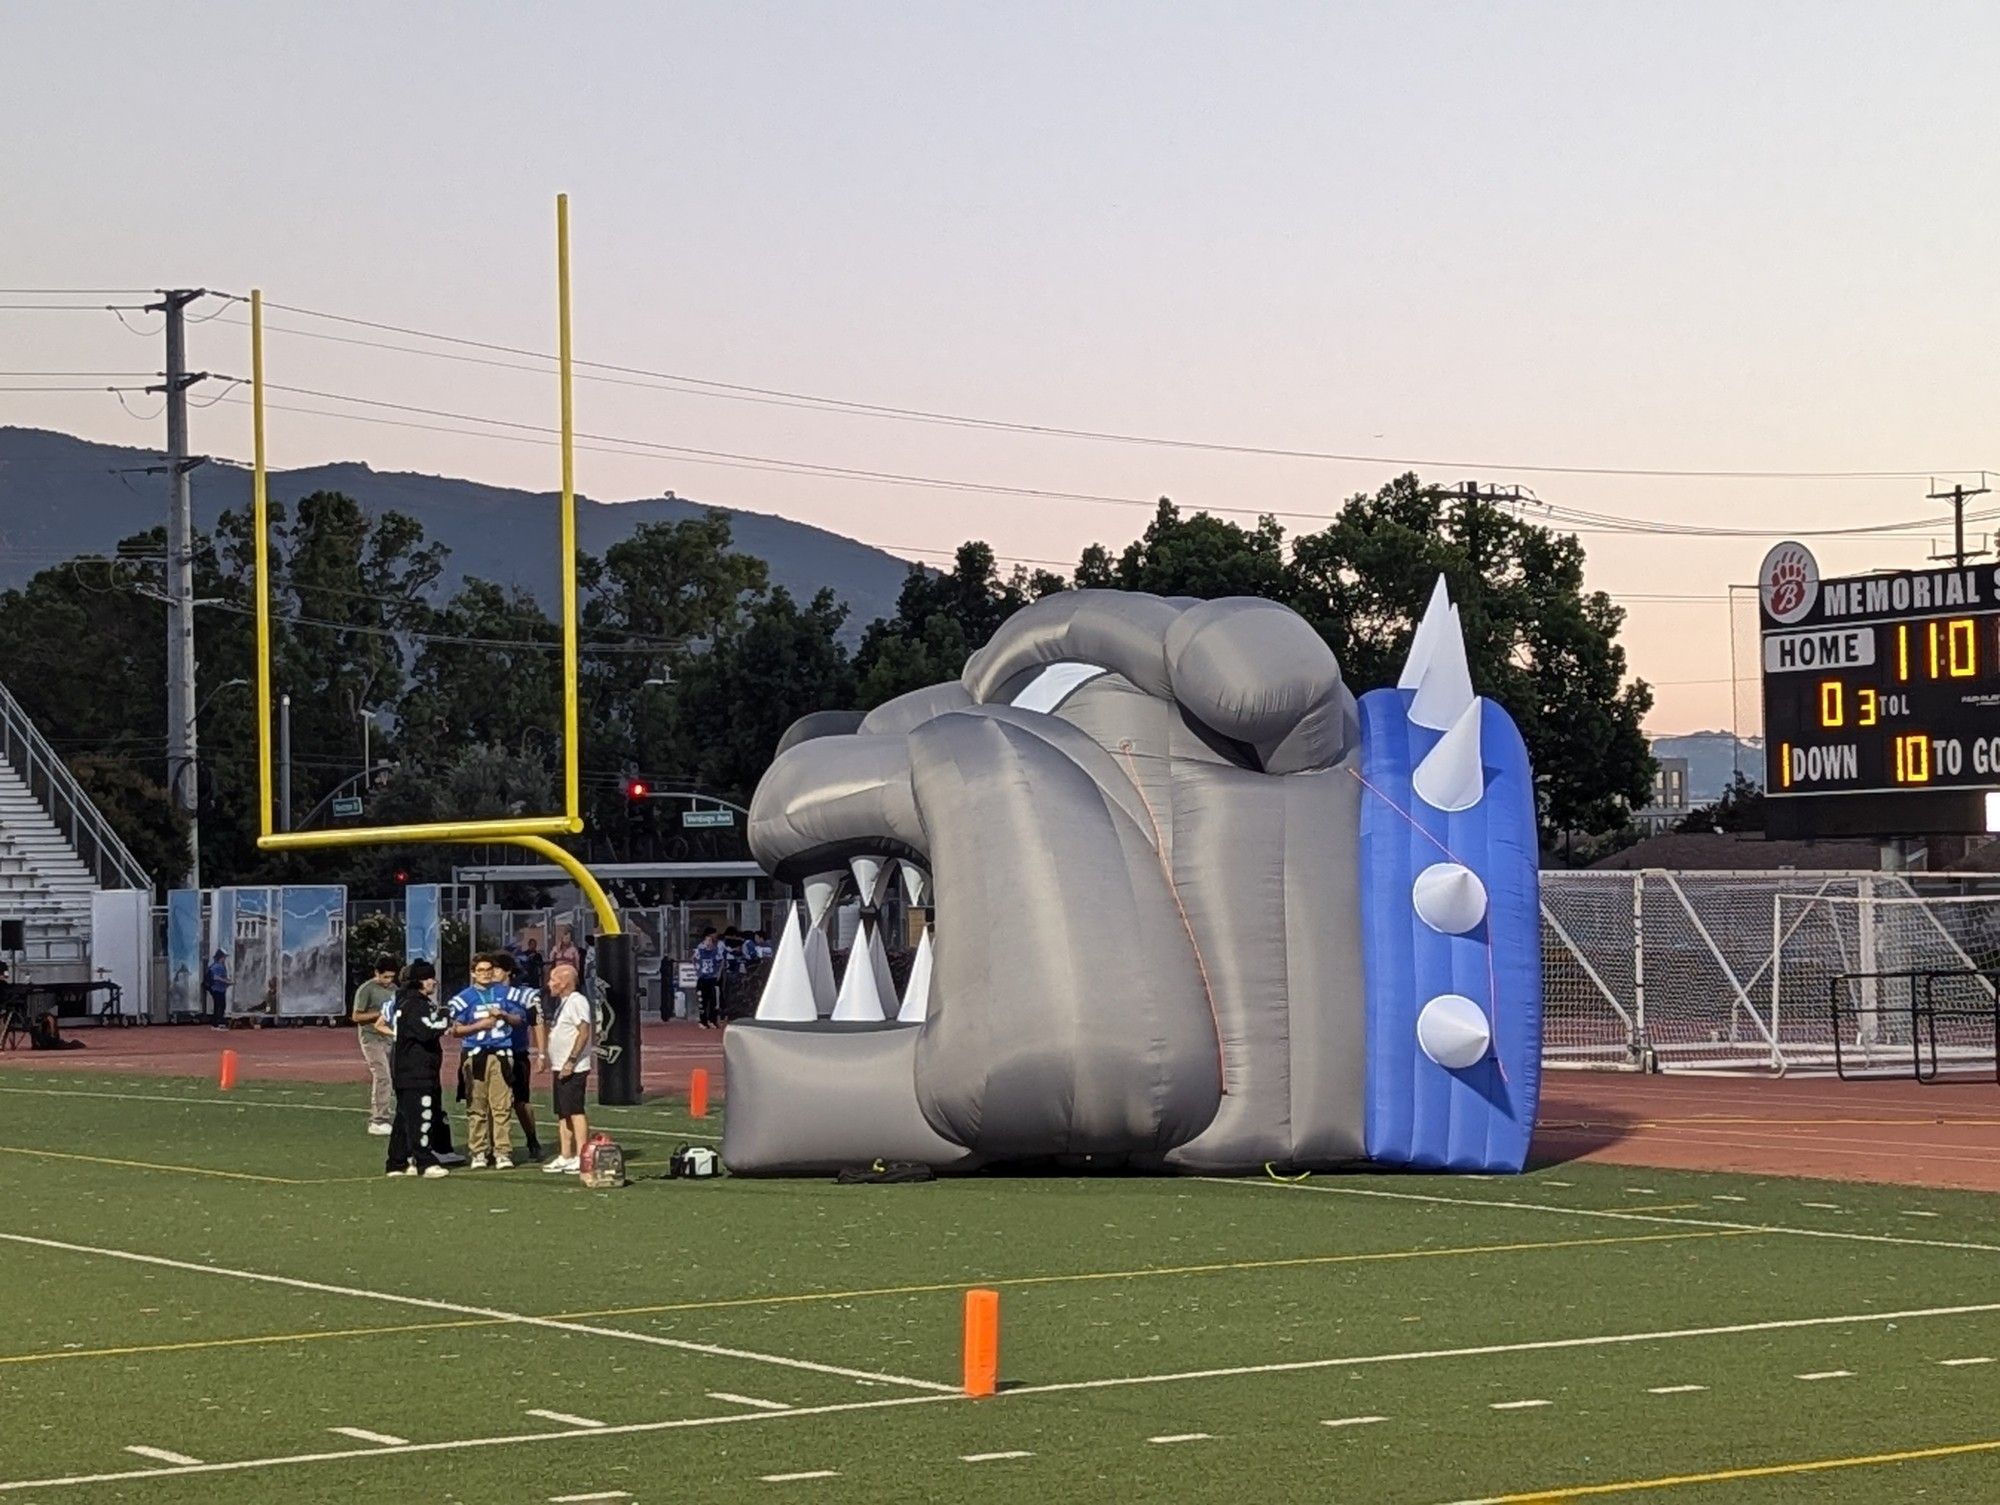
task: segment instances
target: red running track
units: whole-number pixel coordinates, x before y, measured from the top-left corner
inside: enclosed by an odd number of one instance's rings
[[[1905,1078],[1846,1083],[1832,1078],[1711,1077],[1546,1071],[1534,1162],[1543,1166],[1579,1160],[1636,1166],[2000,1191],[2000,1087],[1991,1079],[1953,1078],[1929,1087]],[[224,1047],[238,1051],[240,1076],[247,1081],[364,1082],[366,1075],[352,1027],[321,1027],[214,1030],[198,1026],[148,1026],[75,1030],[88,1048],[68,1053],[0,1052],[0,1070],[213,1076]],[[723,1094],[721,1035],[683,1020],[643,1025],[643,1081],[646,1092],[684,1098],[691,1070],[706,1066],[717,1101]]]

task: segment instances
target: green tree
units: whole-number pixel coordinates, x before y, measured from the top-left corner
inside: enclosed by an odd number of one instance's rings
[[[855,703],[856,676],[838,635],[848,612],[828,589],[819,591],[810,602],[799,603],[782,586],[745,609],[737,620],[719,633],[707,652],[692,656],[675,686],[674,704],[680,721],[703,730],[682,751],[700,786],[746,804],[786,728],[800,716],[819,710],[848,708]]]
[[[1003,577],[992,549],[980,541],[960,545],[951,571],[937,572],[912,564],[899,596],[896,614],[869,624],[856,657],[859,705],[866,710],[909,691],[960,676],[968,654],[988,641],[1001,624],[1028,602],[1066,587],[1061,578],[1045,571],[1027,572],[1019,568]]]
[[[1714,831],[1731,832],[1762,832],[1765,828],[1765,801],[1763,787],[1738,769],[1724,793],[1715,801],[1695,808],[1675,826],[1676,832],[1706,834]]]
[[[1287,590],[1283,532],[1273,517],[1264,516],[1252,530],[1201,511],[1185,518],[1172,500],[1162,497],[1144,534],[1125,548],[1114,563],[1102,545],[1092,545],[1081,558],[1075,579],[1079,587],[1105,587],[1163,595],[1200,597],[1253,596],[1284,600]]]
[[[1330,642],[1356,690],[1395,682],[1437,575],[1444,574],[1461,616],[1474,686],[1506,708],[1519,726],[1537,771],[1544,842],[1552,845],[1570,833],[1612,830],[1649,796],[1654,766],[1641,727],[1653,695],[1643,680],[1626,683],[1627,661],[1617,636],[1625,615],[1606,595],[1583,588],[1584,553],[1578,540],[1523,521],[1483,499],[1438,491],[1407,475],[1346,502],[1330,528],[1296,540],[1288,572],[1289,600]]]

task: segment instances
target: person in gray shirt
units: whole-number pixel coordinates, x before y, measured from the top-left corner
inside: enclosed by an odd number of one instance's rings
[[[358,1027],[359,1045],[371,1076],[371,1095],[367,1133],[385,1137],[391,1133],[396,1106],[391,1081],[392,1038],[375,1027],[385,1007],[394,999],[397,968],[394,958],[385,954],[374,958],[373,976],[359,985],[352,998],[350,1020]]]

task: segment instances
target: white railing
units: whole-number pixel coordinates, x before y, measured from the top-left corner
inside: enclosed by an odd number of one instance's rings
[[[4,685],[0,685],[0,759],[9,765],[92,874],[98,888],[152,890],[152,880]]]

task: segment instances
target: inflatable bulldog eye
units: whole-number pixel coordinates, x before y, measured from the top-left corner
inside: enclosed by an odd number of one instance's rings
[[[956,680],[901,697],[860,718],[821,713],[794,726],[753,799],[748,837],[761,864],[807,899],[785,926],[756,1018],[730,1027],[723,1044],[731,1098],[722,1155],[734,1174],[819,1174],[878,1159],[915,1160],[942,1171],[1071,1157],[1166,1171],[1227,1173],[1353,1164],[1511,1172],[1524,1164],[1538,1097],[1542,983],[1533,780],[1520,736],[1503,710],[1475,694],[1458,616],[1439,580],[1398,685],[1354,697],[1325,641],[1291,610],[1256,598],[1195,601],[1107,591],[1061,592],[1015,614]],[[858,890],[867,913],[834,976],[835,898]],[[930,927],[899,919],[928,903]]]

